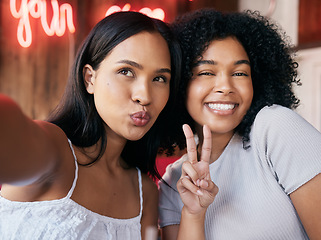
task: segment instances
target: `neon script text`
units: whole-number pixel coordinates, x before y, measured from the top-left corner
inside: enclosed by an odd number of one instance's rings
[[[150,17],[162,20],[162,22],[165,18],[165,13],[162,8],[157,8],[153,10],[147,7],[145,7],[141,9],[138,11]],[[105,16],[107,16],[115,12],[124,11],[128,11],[131,9],[131,5],[127,3],[128,4],[125,4],[123,8],[118,7],[120,6],[115,5],[111,6],[106,12]]]
[[[19,21],[17,31],[17,39],[21,46],[26,48],[30,46],[32,42],[32,33],[30,24],[29,15],[34,18],[40,18],[42,26],[45,32],[48,36],[52,36],[55,34],[58,36],[62,36],[65,32],[66,28],[66,24],[71,33],[75,33],[75,29],[73,21],[73,14],[71,5],[67,3],[62,4],[59,8],[58,0],[51,0],[51,4],[53,13],[52,18],[50,25],[48,24],[47,19],[47,5],[46,0],[21,0],[20,7],[17,11],[17,4],[16,0],[10,0],[10,9],[12,16],[20,20]]]

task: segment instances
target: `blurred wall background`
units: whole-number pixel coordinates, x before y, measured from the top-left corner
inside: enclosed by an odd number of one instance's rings
[[[223,11],[242,11],[246,9],[258,10],[263,14],[268,16],[283,28],[291,38],[296,50],[298,50],[297,59],[300,65],[300,74],[302,86],[296,90],[301,102],[298,112],[314,125],[317,129],[321,130],[321,1],[317,0],[86,0],[40,0],[36,1],[46,5],[46,16],[40,16],[39,5],[32,6],[29,0],[0,0],[0,92],[8,95],[17,101],[27,115],[35,119],[45,119],[48,114],[55,107],[62,95],[75,54],[80,44],[93,26],[105,16],[107,10],[112,6],[122,8],[130,5],[130,9],[137,11],[147,6],[152,11],[160,7],[165,13],[165,21],[170,22],[174,20],[177,15],[203,7],[211,7]],[[48,36],[43,27],[44,23],[50,25],[53,18],[58,16],[54,14],[55,6],[60,8],[63,4],[68,4],[72,9],[72,16],[75,32],[71,33],[66,24],[66,32],[61,36]],[[31,32],[32,43],[27,47],[22,47],[18,40],[18,34],[22,40],[29,40]]]

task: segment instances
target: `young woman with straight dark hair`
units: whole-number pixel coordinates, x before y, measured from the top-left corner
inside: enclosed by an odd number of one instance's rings
[[[158,194],[157,187],[147,174],[153,177],[160,177],[154,165],[158,148],[167,144],[167,131],[171,130],[167,120],[171,115],[170,107],[174,99],[180,67],[180,49],[167,24],[137,12],[119,12],[104,18],[91,31],[78,52],[63,98],[57,108],[45,122],[29,119],[9,97],[0,94],[0,182],[2,186],[0,200],[0,235],[4,239],[146,239],[148,232],[148,228],[157,229],[158,210],[157,212]]]

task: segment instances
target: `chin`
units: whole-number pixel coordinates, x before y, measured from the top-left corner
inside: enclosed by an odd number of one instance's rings
[[[141,134],[133,135],[127,137],[127,140],[133,141],[137,141],[144,137],[146,133]]]

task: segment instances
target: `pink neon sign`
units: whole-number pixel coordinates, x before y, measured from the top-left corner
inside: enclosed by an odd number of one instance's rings
[[[165,13],[162,8],[157,8],[153,10],[152,10],[149,8],[145,7],[141,9],[138,11],[147,15],[147,16],[162,20],[166,19],[165,18]],[[111,6],[107,11],[105,15],[106,16],[107,16],[115,12],[124,11],[128,11],[131,9],[131,5],[127,3],[128,4],[125,4],[123,8],[118,7],[120,6],[115,5]]]
[[[49,36],[53,36],[55,33],[57,36],[61,36],[65,33],[66,25],[71,33],[75,33],[75,28],[73,22],[73,17],[72,8],[70,4],[64,3],[59,7],[57,0],[51,0],[51,4],[53,13],[52,19],[50,25],[48,24],[47,19],[47,5],[46,0],[21,0],[20,8],[21,9],[17,10],[17,5],[16,0],[10,0],[10,9],[12,16],[20,20],[19,21],[17,31],[17,37],[18,41],[22,47],[29,47],[32,42],[32,33],[30,24],[29,15],[34,18],[40,18],[42,26],[45,32]]]
[[[56,35],[60,37],[66,32],[66,25],[70,32],[74,34],[75,30],[73,20],[73,11],[71,5],[67,3],[60,5],[60,8],[57,0],[51,0],[51,5],[53,14],[50,25],[48,24],[47,17],[47,5],[46,0],[20,0],[20,7],[17,11],[17,0],[10,0],[10,9],[12,16],[20,20],[19,21],[17,31],[17,37],[18,41],[21,46],[26,48],[30,46],[32,42],[32,32],[30,24],[29,15],[34,18],[40,18],[41,23],[44,31],[48,36]],[[142,8],[138,11],[151,17],[163,20],[165,19],[165,13],[162,8],[157,8],[153,10],[147,7]],[[127,11],[131,10],[131,5],[127,3],[121,8],[116,5],[111,6],[106,12],[105,16],[109,15],[115,12],[122,11]]]

